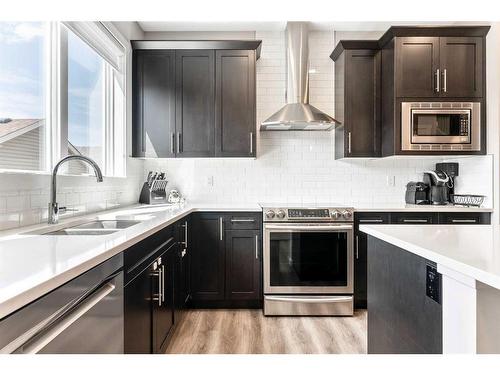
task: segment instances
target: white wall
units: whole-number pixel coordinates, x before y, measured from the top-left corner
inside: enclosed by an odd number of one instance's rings
[[[190,201],[229,202],[338,203],[360,207],[373,207],[404,202],[405,185],[409,180],[420,181],[424,170],[433,169],[436,162],[444,161],[446,158],[414,157],[335,161],[334,156],[334,132],[257,132],[258,159],[179,159],[147,160],[145,170],[166,170],[171,186],[177,186]],[[263,40],[261,57],[257,64],[257,125],[285,104],[285,49],[283,32],[257,32],[255,38]],[[310,32],[310,66],[317,72],[310,75],[310,100],[311,104],[330,114],[334,114],[334,64],[329,56],[335,45],[334,32]],[[492,156],[460,158],[461,167],[460,176],[457,181],[457,192],[464,192],[488,195],[485,205],[490,207],[492,192]],[[378,32],[357,33],[338,33],[339,39],[377,38],[382,34]],[[154,37],[154,33],[147,33],[147,37]]]
[[[137,202],[140,185],[143,175],[143,160],[127,158],[127,178],[105,178],[103,183],[96,183],[95,177],[81,176],[58,176],[58,193],[57,200],[60,205],[78,209],[80,214],[101,210]],[[49,200],[50,184],[50,176],[46,174],[32,174],[0,173],[0,230],[39,223],[47,220],[47,209]],[[141,39],[145,36],[136,22],[119,22],[114,24],[127,40],[134,39]],[[126,88],[127,94],[127,132],[131,135],[131,53],[128,57],[128,65],[129,77]],[[127,153],[130,154],[132,140],[128,136]]]

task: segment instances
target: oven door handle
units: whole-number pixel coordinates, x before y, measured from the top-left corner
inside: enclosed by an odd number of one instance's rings
[[[335,231],[352,230],[354,226],[350,225],[327,225],[323,226],[319,225],[308,225],[310,226],[304,225],[297,226],[291,225],[266,225],[265,228],[267,230],[278,230],[301,231]]]
[[[289,302],[314,303],[323,302],[345,302],[352,301],[352,296],[341,296],[323,297],[319,298],[295,297],[282,297],[272,296],[266,295],[264,299],[272,301]]]

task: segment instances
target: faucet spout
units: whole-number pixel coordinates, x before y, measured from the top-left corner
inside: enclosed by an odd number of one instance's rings
[[[63,164],[69,161],[74,160],[78,160],[86,163],[90,165],[94,170],[97,182],[103,182],[103,178],[101,170],[97,163],[93,160],[85,156],[81,155],[70,155],[61,159],[55,166],[52,173],[51,178],[51,200],[49,204],[48,219],[48,224],[57,224],[58,222],[59,209],[58,204],[56,201],[57,191],[57,175],[59,167]]]

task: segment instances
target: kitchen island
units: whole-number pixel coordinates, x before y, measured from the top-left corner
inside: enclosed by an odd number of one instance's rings
[[[468,353],[500,353],[500,327],[497,322],[500,309],[500,227],[493,225],[474,226],[470,225],[453,226],[449,225],[360,225],[360,231],[368,234],[368,352],[393,352]],[[380,330],[379,324],[385,324],[388,330],[396,330],[383,341],[374,338],[373,333]],[[405,341],[415,342],[414,346],[409,346],[407,352],[401,346]],[[422,343],[432,342],[435,347],[432,351]],[[374,319],[370,328],[370,314]],[[433,334],[435,339],[428,340]],[[420,330],[415,329],[420,323]]]

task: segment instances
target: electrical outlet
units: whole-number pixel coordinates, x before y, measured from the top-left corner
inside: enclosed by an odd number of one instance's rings
[[[387,174],[386,179],[387,186],[395,186],[395,176],[388,175]]]
[[[207,186],[214,186],[214,177],[212,176],[208,176],[207,179]]]

